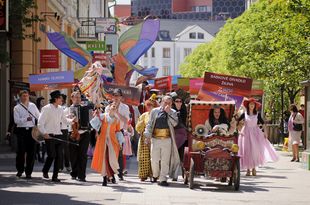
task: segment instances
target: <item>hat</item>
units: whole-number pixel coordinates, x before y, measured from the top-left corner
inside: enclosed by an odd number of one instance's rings
[[[113,96],[116,95],[123,96],[122,90],[118,88],[116,90],[115,88],[112,94]]]
[[[157,95],[156,94],[152,94],[150,98],[147,100],[146,99],[145,105],[152,105],[153,107],[157,107],[158,106],[158,102],[156,101]]]
[[[243,105],[246,107],[248,107],[249,103],[254,102],[252,103],[256,103],[255,104],[256,109],[258,109],[261,107],[261,103],[259,103],[256,99],[252,98],[248,98],[250,99],[244,100]]]
[[[62,94],[61,93],[59,90],[56,90],[50,93],[50,97],[53,99],[58,98],[60,98]]]

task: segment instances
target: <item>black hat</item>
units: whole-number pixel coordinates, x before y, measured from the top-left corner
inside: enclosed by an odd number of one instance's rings
[[[50,97],[53,99],[58,98],[60,98],[62,94],[61,93],[59,90],[56,90],[50,93]]]
[[[113,96],[116,95],[123,96],[122,90],[118,88],[116,90],[115,88],[112,94]]]

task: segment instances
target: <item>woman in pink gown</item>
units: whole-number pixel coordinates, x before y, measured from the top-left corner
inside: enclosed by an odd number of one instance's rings
[[[267,138],[266,133],[262,131],[261,127],[263,126],[264,122],[261,117],[257,110],[260,108],[261,104],[257,102],[254,98],[250,98],[249,100],[245,100],[243,104],[246,109],[246,113],[242,114],[238,121],[244,120],[244,126],[241,130],[238,141],[239,147],[239,154],[241,157],[240,163],[241,169],[247,169],[246,175],[250,176],[251,172],[249,171],[252,170],[252,175],[256,177],[256,167],[264,165],[267,162],[274,162],[278,160],[278,157],[275,150]]]

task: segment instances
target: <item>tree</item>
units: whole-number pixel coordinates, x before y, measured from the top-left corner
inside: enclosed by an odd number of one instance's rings
[[[185,63],[181,67],[181,73],[187,76],[196,75],[201,75],[205,71],[218,71],[235,75],[239,75],[264,80],[266,93],[270,95],[281,91],[280,87],[284,85],[284,89],[292,104],[301,88],[299,82],[310,78],[310,27],[310,0],[260,0],[252,6],[239,17],[233,20],[228,20],[212,42],[201,46],[194,50],[192,54],[185,59]],[[268,99],[275,100],[273,97]],[[193,72],[190,71],[199,68]]]
[[[34,14],[32,11],[37,8],[37,7],[34,0],[10,0],[9,3],[9,32],[7,36],[8,40],[23,39],[29,38],[34,40],[35,41],[40,41],[40,38],[37,38],[35,33],[27,32],[27,28],[28,28],[32,27],[33,23],[37,22],[41,22],[44,20],[39,17],[39,16]],[[0,47],[3,49],[0,49],[0,63],[6,64],[4,63],[6,63],[10,60],[9,55],[6,50],[6,43],[7,42],[2,39],[4,41],[0,41]]]

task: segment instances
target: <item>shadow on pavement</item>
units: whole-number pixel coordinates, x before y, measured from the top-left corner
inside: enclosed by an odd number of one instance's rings
[[[66,195],[58,194],[43,193],[25,192],[15,192],[0,190],[0,197],[1,199],[0,204],[3,205],[13,205],[11,204],[18,205],[29,205],[52,205],[56,204],[71,205],[96,205],[100,204],[102,205],[102,201],[101,203],[96,203],[77,201]]]
[[[116,192],[134,193],[143,193],[143,189],[139,187],[134,186],[126,187],[119,185],[109,185],[108,183],[108,186],[114,190]]]

